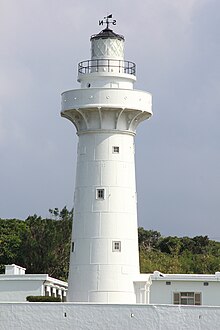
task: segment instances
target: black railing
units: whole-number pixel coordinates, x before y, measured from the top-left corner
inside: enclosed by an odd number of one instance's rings
[[[83,61],[78,64],[78,73],[81,74],[86,74],[94,72],[103,72],[120,73],[124,73],[134,75],[136,74],[136,67],[135,63],[129,61],[110,59],[98,59],[96,60],[89,60]]]

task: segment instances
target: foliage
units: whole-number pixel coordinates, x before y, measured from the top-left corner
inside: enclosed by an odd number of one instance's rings
[[[157,248],[159,242],[161,237],[161,234],[157,231],[150,230],[146,230],[142,227],[141,226],[138,230],[138,234],[139,246],[145,249],[146,250],[150,250],[156,248]]]
[[[72,221],[72,211],[69,213],[62,211],[56,216],[56,219],[43,219],[35,215],[27,218],[26,222],[28,226],[28,231],[24,233],[22,239],[23,243],[21,249],[21,255],[20,264],[25,264],[28,273],[48,273],[52,276],[62,279],[67,279],[70,245]],[[24,252],[29,251],[28,254]]]
[[[140,256],[141,272],[152,272],[156,270],[166,273],[205,273],[210,274],[220,270],[220,242],[209,240],[208,236],[196,236],[192,238],[188,237],[163,237],[157,232],[150,230],[149,231],[139,228],[139,236]],[[156,232],[156,238],[154,237]]]
[[[32,302],[61,302],[61,298],[60,297],[46,296],[27,296],[26,299],[27,301]]]
[[[26,268],[27,273],[46,273],[51,276],[66,280],[68,274],[71,234],[73,210],[69,211],[64,207],[61,211],[55,209],[56,213],[55,217],[52,209],[51,212],[53,219],[43,219],[37,215],[29,216],[25,221],[19,220],[0,220],[0,261],[2,273],[5,264],[15,263]]]
[[[0,220],[0,273],[4,273],[4,265],[6,264],[10,264],[14,263],[17,258],[18,254],[19,255],[22,243],[22,236],[27,230],[27,226],[25,222],[20,220],[12,219],[5,220],[1,219]]]

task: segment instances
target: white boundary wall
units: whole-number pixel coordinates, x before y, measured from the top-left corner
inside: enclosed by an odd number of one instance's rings
[[[115,305],[64,303],[0,303],[0,330],[7,330],[69,330],[94,330],[149,330],[178,330],[182,329],[187,330],[206,330],[219,329],[220,319],[220,307],[190,306],[154,305]]]

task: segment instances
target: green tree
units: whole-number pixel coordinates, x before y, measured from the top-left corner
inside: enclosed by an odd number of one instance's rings
[[[15,263],[20,252],[20,250],[22,243],[22,238],[23,234],[27,232],[27,226],[25,222],[21,220],[13,219],[0,219],[0,273],[4,273],[4,265],[9,264]]]
[[[151,230],[146,230],[142,227],[141,227],[139,228],[138,229],[138,235],[139,247],[145,250],[151,250],[157,248],[160,240],[161,236],[160,232]]]
[[[178,257],[173,257],[172,255],[160,252],[161,251],[156,251],[150,250],[152,251],[145,251],[147,252],[141,251],[140,254],[140,258],[141,272],[144,273],[151,273],[157,270],[163,273],[180,273],[181,266]]]
[[[27,230],[22,237],[22,243],[20,251],[20,264],[24,264],[27,269],[27,272],[32,273],[47,273],[51,276],[66,280],[68,275],[69,259],[71,237],[72,219],[73,211],[68,211],[64,207],[56,216],[57,219],[43,219],[36,215],[28,217],[25,222],[27,225]]]
[[[160,251],[166,253],[174,255],[179,255],[182,248],[182,243],[181,239],[175,236],[173,237],[169,236],[164,238],[160,241],[159,246]]]
[[[209,240],[208,236],[195,236],[192,240],[194,244],[193,249],[193,253],[199,254],[203,254],[207,252],[208,250],[209,244]]]

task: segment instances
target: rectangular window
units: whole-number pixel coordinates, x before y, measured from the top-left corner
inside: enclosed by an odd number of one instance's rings
[[[112,153],[119,153],[119,146],[113,146],[112,149]]]
[[[173,302],[174,304],[187,305],[201,305],[201,293],[189,292],[175,292],[173,295]]]
[[[73,253],[75,250],[75,245],[73,241],[72,244],[72,249],[71,247]]]
[[[121,241],[113,241],[112,244],[112,251],[115,252],[121,252]]]
[[[105,199],[105,189],[98,189],[100,188],[96,189],[96,199],[103,199],[101,200]]]

